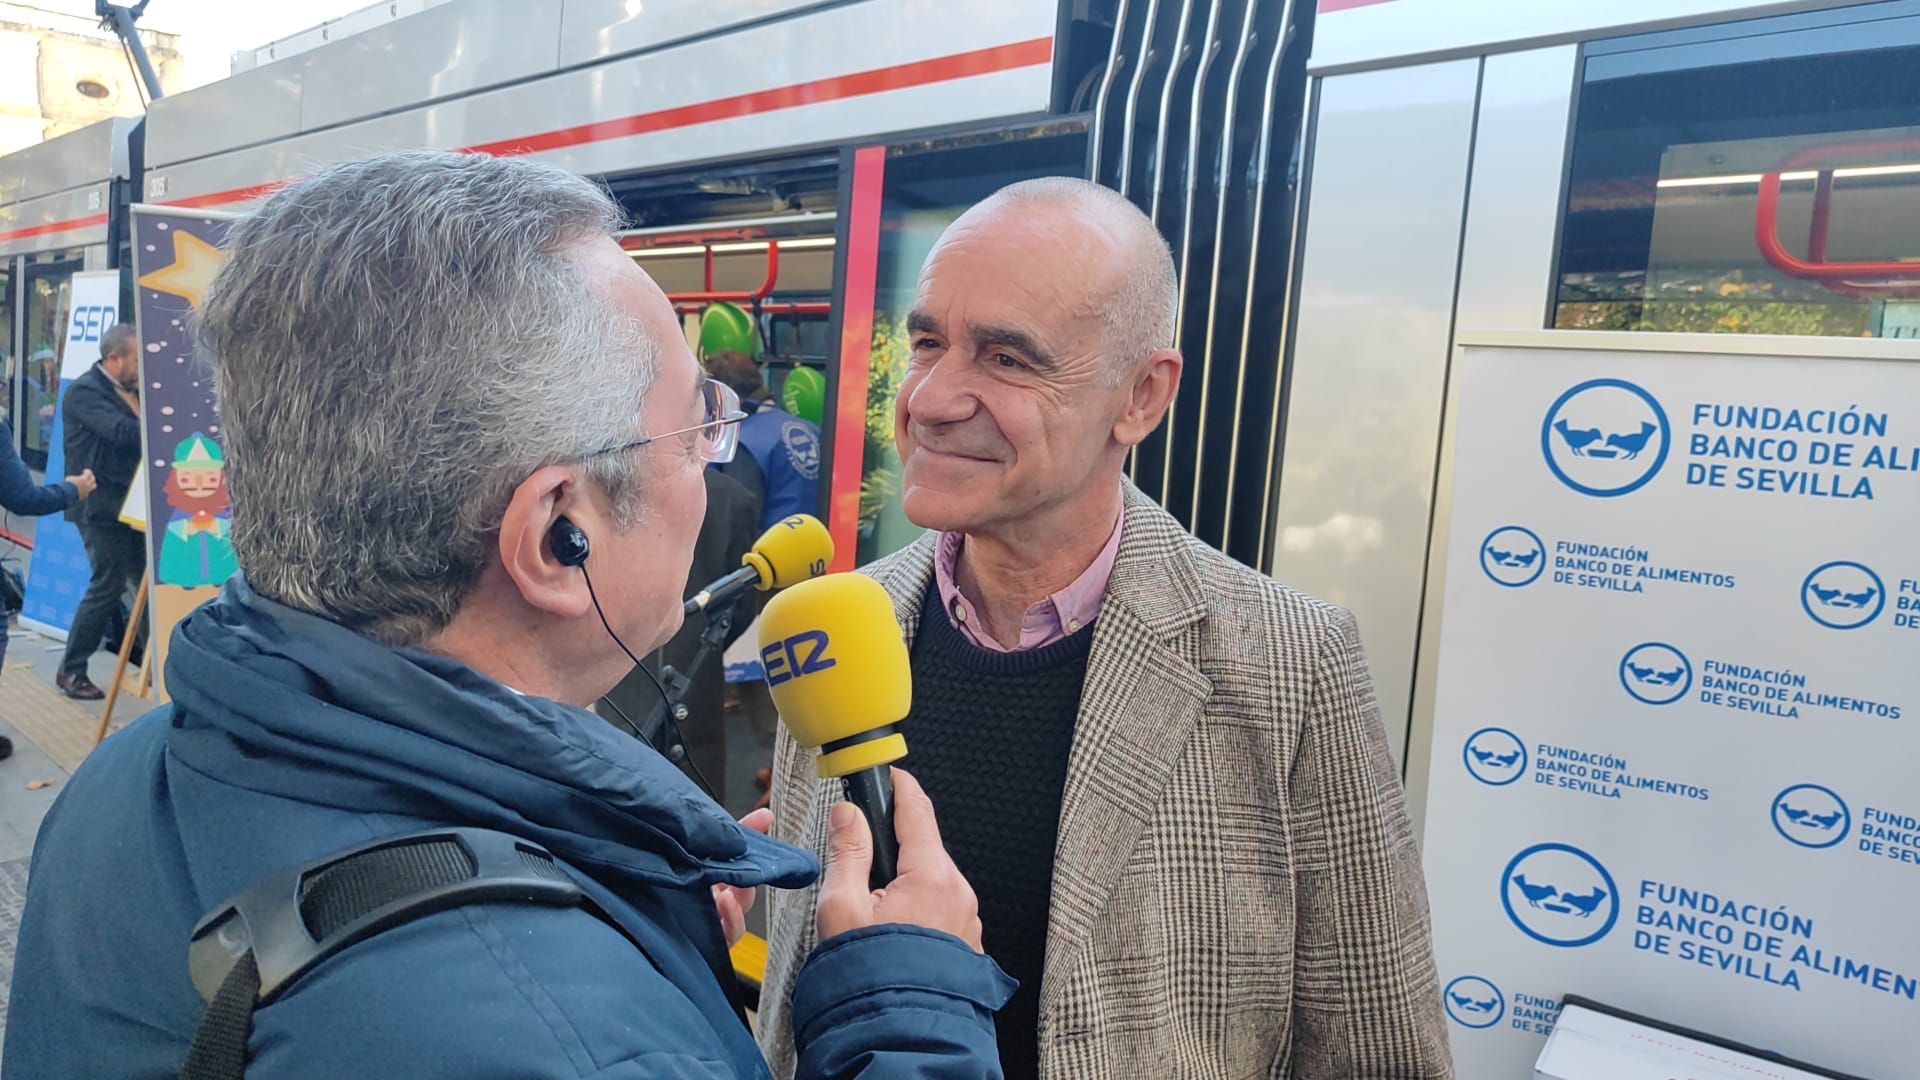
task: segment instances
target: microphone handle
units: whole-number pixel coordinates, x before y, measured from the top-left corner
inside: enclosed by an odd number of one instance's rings
[[[870,884],[873,889],[885,888],[898,876],[898,842],[894,827],[894,807],[891,771],[889,765],[858,770],[844,777],[847,799],[861,811],[868,821],[873,841],[873,858],[871,867]]]

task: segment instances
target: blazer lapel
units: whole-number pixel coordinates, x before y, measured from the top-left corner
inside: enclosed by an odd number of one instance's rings
[[[917,633],[925,592],[934,574],[934,559],[938,535],[930,530],[890,559],[873,565],[862,571],[871,574],[889,593],[893,601],[896,618],[902,628],[904,638],[910,649]]]
[[[1043,1013],[1058,998],[1075,956],[1107,904],[1201,715],[1212,686],[1196,665],[1198,640],[1184,631],[1205,617],[1208,607],[1187,534],[1173,519],[1130,484],[1126,485],[1125,525],[1113,575],[1097,621],[1070,756],[1060,816],[1041,1003]]]

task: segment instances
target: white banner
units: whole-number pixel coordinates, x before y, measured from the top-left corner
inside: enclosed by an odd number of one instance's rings
[[[1913,1075],[1920,1049],[1920,784],[1920,542],[1920,363],[1740,355],[1732,339],[1726,355],[1465,346],[1458,360],[1452,484],[1425,851],[1441,975],[1461,1077],[1525,1078],[1569,992],[1826,1067],[1877,1077]]]
[[[61,357],[61,380],[68,383],[83,374],[101,359],[99,343],[105,332],[118,323],[130,321],[130,313],[119,312],[120,290],[120,272],[116,270],[77,272],[71,278],[71,304]]]

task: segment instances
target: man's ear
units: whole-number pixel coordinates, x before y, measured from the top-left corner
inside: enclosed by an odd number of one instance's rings
[[[1183,365],[1182,355],[1176,349],[1166,348],[1155,351],[1134,373],[1125,410],[1115,425],[1113,433],[1115,441],[1124,446],[1137,446],[1158,427],[1174,397]]]
[[[576,472],[565,466],[550,466],[535,472],[515,488],[499,526],[498,553],[503,569],[531,607],[565,618],[581,617],[591,609],[591,598],[581,569],[561,562],[555,555],[550,538],[554,524],[562,515],[570,518],[591,537],[603,519],[588,500],[582,498]]]

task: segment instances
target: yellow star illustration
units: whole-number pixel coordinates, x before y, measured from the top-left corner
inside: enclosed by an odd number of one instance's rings
[[[183,297],[195,308],[199,307],[205,290],[224,260],[225,253],[184,230],[172,229],[174,259],[171,264],[142,276],[138,282],[141,286]]]

